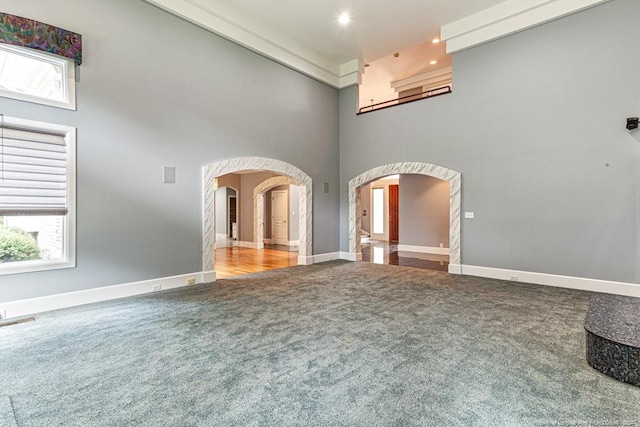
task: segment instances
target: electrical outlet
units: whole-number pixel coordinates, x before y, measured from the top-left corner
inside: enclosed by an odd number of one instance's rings
[[[510,277],[510,281],[519,281],[519,277],[516,275],[511,275]]]
[[[188,278],[187,279],[187,285],[192,285],[196,284],[196,278],[194,277],[190,277]]]
[[[159,284],[154,284],[152,287],[152,291],[155,292],[160,291],[161,289],[161,285]]]
[[[441,244],[440,242],[440,248],[443,248],[444,247],[442,242]]]

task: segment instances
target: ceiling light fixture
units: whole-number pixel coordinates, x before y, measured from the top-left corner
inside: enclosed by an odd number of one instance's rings
[[[440,38],[437,37],[433,39],[432,42],[434,44],[440,43],[441,39],[440,41]]]
[[[348,12],[344,12],[339,16],[338,21],[341,25],[346,25],[350,23],[352,21]]]
[[[438,61],[436,60],[431,60],[430,63],[432,65],[436,65]]]

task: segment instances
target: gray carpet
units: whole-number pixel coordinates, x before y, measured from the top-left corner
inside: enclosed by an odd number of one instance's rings
[[[640,425],[640,388],[614,381],[590,368],[585,361],[583,322],[591,293],[459,276],[439,272],[364,263],[332,262],[304,267],[300,266],[190,287],[43,314],[34,322],[0,328],[0,424],[23,426],[124,426],[128,425],[207,426],[395,426]]]

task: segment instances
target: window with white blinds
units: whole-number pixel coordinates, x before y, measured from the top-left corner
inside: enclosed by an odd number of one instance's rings
[[[6,274],[71,267],[75,266],[75,128],[9,117],[0,114],[0,274]]]
[[[0,215],[65,215],[67,211],[67,148],[64,134],[47,133],[40,131],[13,128],[3,125],[0,117],[0,187]]]

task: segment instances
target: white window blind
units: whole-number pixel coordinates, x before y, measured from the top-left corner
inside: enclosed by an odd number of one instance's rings
[[[32,129],[11,127],[0,120],[0,216],[19,215],[66,215],[68,210],[67,201],[67,150],[65,134],[50,133]]]

